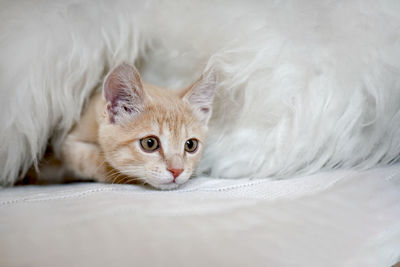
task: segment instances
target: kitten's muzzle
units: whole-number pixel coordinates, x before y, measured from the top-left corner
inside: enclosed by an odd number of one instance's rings
[[[167,170],[171,173],[174,178],[174,181],[184,170],[183,165],[184,167],[184,163],[182,158],[179,154],[175,154],[167,158]]]

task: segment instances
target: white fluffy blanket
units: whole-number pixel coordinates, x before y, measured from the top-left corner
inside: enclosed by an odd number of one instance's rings
[[[100,1],[88,0],[22,1],[2,0],[0,6],[0,184],[10,184],[33,163],[40,159],[49,138],[56,144],[79,116],[82,106],[93,89],[100,84],[107,69],[122,61],[136,62],[147,81],[170,87],[185,86],[201,73],[206,66],[218,69],[220,80],[208,145],[198,172],[220,177],[284,177],[298,173],[312,173],[318,170],[345,167],[367,168],[380,164],[387,164],[398,159],[400,147],[400,2],[396,0],[376,0],[242,1]]]

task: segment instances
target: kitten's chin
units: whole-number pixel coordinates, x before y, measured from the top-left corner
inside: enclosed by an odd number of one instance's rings
[[[180,184],[172,182],[170,183],[147,183],[154,188],[161,190],[169,190],[176,189],[179,185],[180,187]]]

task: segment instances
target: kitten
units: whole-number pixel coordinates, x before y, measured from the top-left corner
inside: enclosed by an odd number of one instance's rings
[[[103,92],[98,92],[92,97],[79,121],[65,139],[61,151],[61,155],[64,166],[76,176],[80,178],[90,178],[102,182],[128,182],[139,180],[159,189],[171,189],[186,182],[191,176],[199,161],[204,147],[208,121],[211,115],[213,97],[216,84],[216,77],[213,71],[178,94],[149,84],[143,84],[139,74],[135,67],[124,63],[113,69],[106,77],[103,87]]]

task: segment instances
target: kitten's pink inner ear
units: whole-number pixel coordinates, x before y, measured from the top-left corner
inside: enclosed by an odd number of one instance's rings
[[[183,93],[183,99],[188,101],[191,105],[193,111],[203,123],[207,124],[211,116],[212,110],[212,104],[214,96],[215,89],[217,84],[217,79],[215,70],[212,70],[202,75],[203,76]]]
[[[103,88],[103,92],[107,107],[107,111],[110,121],[113,123],[128,119],[140,113],[143,109],[146,96],[140,76],[138,72],[134,66],[124,63],[123,63],[112,70],[106,77]]]

